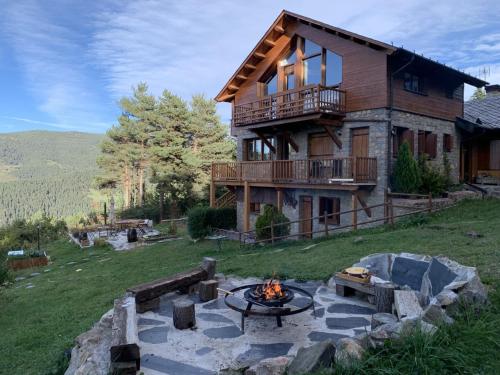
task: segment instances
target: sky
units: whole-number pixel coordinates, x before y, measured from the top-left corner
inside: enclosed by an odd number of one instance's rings
[[[119,113],[118,102],[121,97],[130,95],[132,87],[145,81],[153,94],[159,95],[165,88],[187,100],[194,94],[204,94],[211,99],[217,94],[277,16],[284,9],[376,39],[412,50],[482,78],[491,83],[500,83],[500,1],[496,0],[393,0],[356,0],[350,1],[324,0],[246,0],[181,0],[103,0],[97,1],[75,0],[0,0],[0,132],[24,131],[37,129],[102,133],[114,124]],[[224,122],[230,122],[229,104],[218,104],[218,111]],[[466,98],[472,94],[474,88],[466,87]]]

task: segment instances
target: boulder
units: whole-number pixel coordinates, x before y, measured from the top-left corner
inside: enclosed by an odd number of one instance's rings
[[[410,287],[412,290],[419,291],[421,290],[422,282],[423,277],[429,266],[429,262],[420,260],[416,260],[412,258],[408,257],[408,253],[406,257],[400,256],[395,258],[392,268],[391,279],[395,284],[402,286],[406,285]]]
[[[435,298],[437,302],[441,307],[445,307],[450,305],[456,302],[459,298],[457,294],[451,290],[446,290],[446,289],[439,293]]]
[[[111,337],[113,318],[113,309],[104,314],[99,321],[95,324],[93,328],[77,337],[75,341],[76,346],[72,349],[71,356],[71,360],[68,368],[64,375],[85,375],[89,374],[98,375],[108,375],[110,366],[110,356],[109,351],[111,344]]]
[[[448,316],[445,311],[440,305],[435,304],[431,304],[425,308],[423,312],[422,317],[423,321],[436,325],[443,324],[441,323],[450,324],[454,323],[453,319]]]
[[[226,369],[221,369],[218,373],[218,375],[244,375],[246,368],[239,369],[225,368]]]
[[[458,292],[459,298],[463,300],[467,304],[477,304],[481,305],[487,303],[487,291],[485,287],[481,282],[478,275],[476,275]]]
[[[396,316],[392,314],[388,313],[377,313],[373,315],[372,316],[371,325],[371,329],[373,330],[378,327],[385,324],[392,323],[396,323],[398,320]]]
[[[432,335],[437,331],[437,327],[435,325],[428,323],[424,321],[419,318],[405,318],[401,320],[402,326],[402,332],[405,334],[409,334],[413,331],[417,329],[425,333]]]
[[[334,362],[336,349],[332,340],[327,340],[308,347],[303,347],[299,349],[296,356],[292,361],[288,370],[288,375],[300,375],[310,373],[318,370],[323,367],[331,367]]]
[[[360,262],[354,264],[353,267],[363,267],[368,269],[372,274],[381,279],[386,280],[390,280],[393,260],[396,254],[386,253],[379,253],[377,254],[370,255],[361,259]]]
[[[351,365],[355,362],[361,360],[365,350],[360,343],[360,342],[352,338],[341,338],[337,343],[336,347],[335,360],[338,364],[340,362],[346,365]]]
[[[423,277],[420,291],[424,295],[426,300],[426,304],[428,303],[428,299],[440,293],[444,288],[446,286],[452,282],[457,278],[457,274],[450,269],[446,264],[440,262],[437,258],[433,258],[431,261],[429,266]]]
[[[244,372],[244,375],[281,375],[285,374],[288,365],[290,361],[290,358],[284,356],[280,356],[282,357],[268,358],[263,360],[257,364],[251,367]]]
[[[416,293],[417,292],[412,291],[402,290],[396,290],[394,293],[394,306],[396,310],[399,319],[408,318],[415,318],[419,317],[422,313],[422,309]]]

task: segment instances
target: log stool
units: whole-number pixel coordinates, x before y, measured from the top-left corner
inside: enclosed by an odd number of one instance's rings
[[[394,302],[394,297],[395,285],[391,283],[381,283],[379,284],[375,284],[375,300],[376,308],[377,312],[382,313],[392,313],[392,306]]]
[[[182,300],[174,301],[173,306],[173,323],[175,328],[180,329],[186,329],[195,327],[196,323],[195,316],[195,305],[192,300]]]
[[[217,289],[218,285],[218,281],[214,280],[208,280],[204,281],[201,281],[199,287],[199,297],[202,302],[205,302],[218,298],[218,291]]]

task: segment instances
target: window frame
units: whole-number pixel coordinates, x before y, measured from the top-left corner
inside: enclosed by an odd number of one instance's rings
[[[261,203],[259,202],[250,202],[249,207],[250,205],[249,210],[251,214],[260,214],[261,212]]]
[[[248,138],[243,140],[243,161],[264,161],[275,160],[275,155],[269,148],[261,138]],[[266,137],[266,138],[276,149],[276,144],[275,137]],[[250,145],[252,145],[253,153],[260,156],[257,158],[250,159]],[[269,155],[269,158],[265,158],[264,155]],[[259,145],[259,150],[257,150],[257,145]],[[270,152],[263,152],[267,150]]]
[[[403,87],[405,91],[421,95],[427,96],[427,94],[425,86],[425,80],[423,76],[410,72],[404,72],[403,77]],[[418,88],[416,89],[412,87],[415,79],[417,79],[418,84]],[[410,87],[407,86],[407,80],[410,80]]]
[[[340,221],[341,203],[340,198],[336,197],[330,197],[320,196],[319,199],[319,224],[325,224],[324,211],[326,211],[328,215],[333,214],[327,218],[327,225],[333,225],[337,226],[340,225]],[[327,202],[331,202],[331,212],[328,212],[328,208]],[[337,206],[337,211],[334,210]]]

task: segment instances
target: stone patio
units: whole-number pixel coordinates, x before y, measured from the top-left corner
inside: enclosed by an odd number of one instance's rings
[[[312,309],[302,313],[283,318],[283,327],[277,327],[275,318],[251,316],[245,319],[245,334],[240,329],[241,313],[230,309],[225,304],[222,292],[217,300],[201,303],[196,295],[188,297],[172,293],[162,297],[160,307],[157,311],[151,311],[138,315],[139,336],[141,351],[141,370],[146,375],[168,374],[173,375],[202,375],[217,374],[219,370],[226,368],[240,368],[252,365],[266,358],[296,354],[299,348],[329,339],[336,341],[345,337],[351,337],[370,329],[371,317],[375,312],[374,307],[360,298],[352,297],[340,297],[335,294],[335,290],[328,287],[323,283],[310,281],[301,283],[286,279],[285,284],[297,286],[310,292],[314,297],[316,313],[316,319]],[[196,313],[197,327],[193,330],[178,330],[173,327],[172,319],[173,301],[180,298],[191,298],[196,304]],[[262,279],[249,278],[245,279],[230,278],[219,280],[220,287],[227,290],[246,284],[263,283]],[[291,304],[298,307],[307,302],[307,298],[297,293]],[[242,307],[246,307],[246,302],[230,296],[235,302],[240,300]]]

